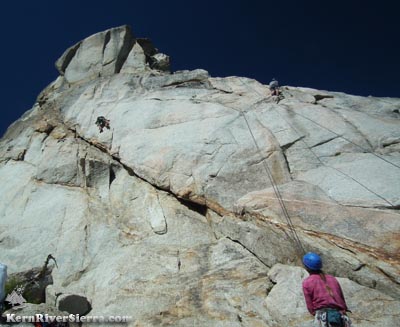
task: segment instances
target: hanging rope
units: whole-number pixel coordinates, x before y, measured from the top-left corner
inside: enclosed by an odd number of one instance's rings
[[[292,113],[301,117],[305,119],[330,132],[336,136],[343,139],[364,151],[371,154],[393,166],[400,169],[400,165],[397,164],[375,153],[370,150],[365,148],[342,135],[337,133],[329,128],[315,121],[310,118],[299,113],[294,111],[291,111]],[[240,79],[241,83],[252,90],[260,96],[265,99],[266,99],[271,96],[266,96],[257,91],[256,89],[248,85],[247,83],[243,82],[241,78]],[[280,105],[283,106],[288,107],[285,105]]]
[[[333,169],[358,184],[369,192],[373,194],[384,201],[392,207],[395,205],[382,196],[372,190],[362,183],[339,169],[335,167],[330,166],[323,162],[307,143],[301,138],[301,133],[298,132],[296,128],[280,115],[278,111],[275,110],[274,106],[273,109],[291,128],[295,131],[297,135],[305,145],[307,149],[311,151],[311,152],[323,166]],[[316,122],[309,118],[295,112],[291,110],[291,112],[304,118],[327,130],[338,137],[344,139],[350,143],[360,148],[364,151],[374,155],[380,159],[400,169],[400,166],[399,166],[386,159],[355,143],[341,135],[322,125]],[[256,90],[250,86],[246,84],[240,79],[242,84],[246,86],[262,97],[267,98],[261,94]],[[285,105],[279,105],[284,107],[289,108]]]
[[[397,168],[400,168],[400,166],[385,158],[380,156],[377,154],[365,148],[360,145],[355,143],[342,135],[338,134],[329,128],[322,125],[308,117],[301,114],[293,111],[293,113],[305,119],[310,121],[320,127],[347,141],[348,142],[359,148],[365,152],[367,152],[388,163],[393,166]]]
[[[270,183],[272,186],[275,194],[281,207],[283,214],[286,220],[292,235],[295,244],[298,252],[299,257],[302,257],[305,253],[304,248],[296,231],[284,202],[282,198],[281,194],[273,177],[273,175],[264,159],[262,162]],[[259,154],[261,154],[261,150],[252,131],[249,123],[246,117],[244,112],[240,111],[240,113],[243,117],[245,121],[250,134],[252,138],[256,148]]]
[[[347,174],[341,170],[337,168],[324,163],[314,151],[311,146],[308,145],[301,136],[301,133],[291,124],[283,117],[277,112],[277,113],[281,119],[282,118],[295,132],[301,141],[306,147],[323,166],[330,168],[336,171],[355,182],[368,191],[384,201],[391,206],[394,207],[394,206],[395,205],[385,198],[369,188],[365,185],[351,176]]]

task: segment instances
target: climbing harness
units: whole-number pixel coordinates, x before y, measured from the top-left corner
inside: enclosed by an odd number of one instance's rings
[[[323,327],[351,327],[352,325],[350,318],[346,315],[341,314],[339,311],[332,309],[323,309],[321,310],[317,310],[316,314],[315,315],[315,325],[318,324],[318,326]]]

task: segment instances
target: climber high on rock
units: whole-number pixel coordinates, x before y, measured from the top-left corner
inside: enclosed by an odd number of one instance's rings
[[[100,133],[104,132],[103,131],[103,128],[106,127],[108,129],[110,129],[110,120],[107,119],[103,116],[99,116],[96,121],[95,123],[99,128]]]
[[[269,84],[269,88],[271,92],[271,95],[274,96],[274,95],[278,96],[279,94],[279,84],[278,82],[274,77],[271,82]]]

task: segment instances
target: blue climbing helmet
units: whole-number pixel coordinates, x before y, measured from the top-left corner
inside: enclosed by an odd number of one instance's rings
[[[318,254],[311,252],[309,252],[303,256],[303,263],[308,269],[316,271],[321,269],[322,267],[322,262],[321,258]]]

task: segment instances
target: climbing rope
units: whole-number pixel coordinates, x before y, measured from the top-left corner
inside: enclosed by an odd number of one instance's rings
[[[305,253],[305,251],[301,241],[296,231],[294,224],[293,224],[280,192],[276,182],[274,179],[273,175],[264,159],[262,162],[263,165],[271,185],[272,185],[275,194],[281,207],[284,216],[286,220],[292,235],[295,244],[298,252],[299,257],[302,257]],[[250,134],[257,150],[259,154],[261,154],[261,150],[258,144],[247,119],[244,112],[240,110],[240,115],[242,115],[245,121]]]
[[[394,207],[394,204],[393,204],[388,200],[374,191],[369,188],[365,185],[351,176],[347,174],[341,170],[335,167],[329,165],[323,162],[319,157],[313,150],[312,147],[307,144],[301,137],[301,133],[291,124],[283,117],[277,112],[277,113],[295,132],[299,138],[300,140],[306,147],[323,166],[330,168],[336,171],[355,182],[368,191],[384,201],[391,206]]]
[[[301,117],[305,119],[330,132],[339,138],[341,138],[359,148],[365,152],[369,153],[397,168],[400,168],[400,165],[397,164],[375,153],[370,150],[365,148],[342,135],[337,133],[329,128],[317,122],[312,119],[297,112],[293,111],[291,111],[292,113]],[[256,89],[250,86],[246,83],[244,82],[240,79],[241,83],[247,87],[251,89],[260,96],[265,99],[269,98],[269,96],[266,96],[257,91]],[[287,108],[285,104],[280,106],[284,106]]]
[[[385,158],[380,156],[377,154],[365,148],[360,145],[355,143],[342,135],[338,134],[329,128],[322,125],[308,117],[301,114],[297,112],[292,112],[295,114],[305,119],[310,121],[320,127],[330,132],[338,137],[343,139],[357,147],[364,151],[369,153],[397,168],[400,168],[400,166]],[[282,105],[286,107],[288,106]]]
[[[296,128],[280,115],[278,111],[277,112],[273,106],[273,109],[279,116],[281,118],[292,128],[300,139],[305,145],[307,149],[311,151],[311,152],[323,166],[333,169],[341,174],[346,177],[352,180],[361,186],[369,192],[373,194],[387,203],[392,207],[395,206],[391,202],[382,196],[372,190],[362,183],[339,169],[335,167],[330,166],[323,162],[307,143],[301,138],[301,133],[298,132]],[[355,143],[343,136],[320,124],[309,118],[295,112],[291,110],[291,112],[304,118],[327,130],[338,137],[343,139],[352,144],[360,148],[365,152],[372,154],[382,160],[400,169],[400,167],[392,162],[374,153]],[[246,86],[262,97],[266,98],[256,90],[250,86],[246,84],[241,80],[242,84]],[[287,108],[288,109],[286,105],[280,105]]]

